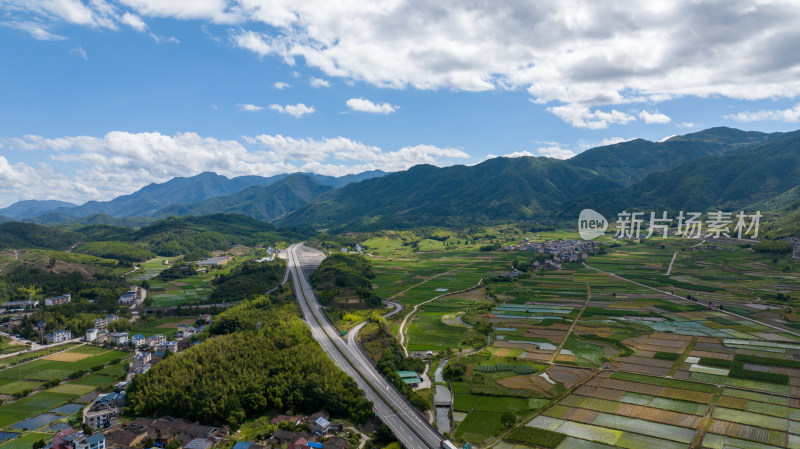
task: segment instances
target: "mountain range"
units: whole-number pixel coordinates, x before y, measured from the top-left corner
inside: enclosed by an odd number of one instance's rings
[[[758,209],[764,211],[780,211],[779,216],[791,215],[800,205],[800,131],[787,133],[762,133],[719,127],[654,142],[639,139],[593,148],[565,161],[543,157],[493,158],[472,166],[437,167],[423,164],[396,173],[370,172],[337,178],[299,173],[268,177],[249,176],[230,179],[213,173],[205,173],[189,178],[176,178],[162,184],[152,184],[136,192],[105,202],[90,202],[80,206],[49,202],[20,202],[0,211],[2,216],[49,224],[72,222],[127,226],[172,216],[219,214],[239,214],[282,225],[307,226],[334,232],[436,225],[486,224],[511,220],[554,222],[573,220],[581,209],[590,208],[612,215],[625,209],[651,211]]]

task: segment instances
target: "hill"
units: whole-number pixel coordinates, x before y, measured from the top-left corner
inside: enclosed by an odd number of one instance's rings
[[[267,186],[253,186],[234,194],[209,199],[197,203],[185,205],[172,205],[157,211],[154,215],[160,217],[190,215],[202,215],[218,213],[240,214],[261,220],[269,221],[294,210],[308,203],[315,198],[333,188],[320,183],[308,175],[300,174],[293,174]]]
[[[82,236],[77,233],[56,228],[29,223],[13,222],[0,223],[0,249],[15,249],[32,248],[62,250],[67,249],[74,244],[80,241]]]
[[[565,206],[561,216],[575,216],[584,207],[593,208],[604,214],[615,214],[623,210],[670,211],[723,211],[750,210],[759,206],[777,209],[800,199],[797,188],[800,177],[800,131],[796,131],[754,146],[723,155],[710,156],[683,164],[671,170],[653,173],[627,188],[612,192],[598,193],[575,200]]]
[[[48,200],[23,200],[25,201],[20,201],[0,210],[0,215],[7,217],[10,219],[20,219],[32,216],[40,215],[54,210],[60,208],[73,207],[76,205],[74,204],[62,201]]]
[[[107,216],[119,218],[147,216],[157,214],[159,210],[172,205],[182,205],[198,203],[208,199],[235,194],[253,186],[269,186],[285,178],[301,174],[281,174],[269,177],[253,176],[243,176],[230,178],[211,172],[206,172],[190,177],[177,177],[163,183],[150,184],[131,194],[123,195],[108,201],[91,201],[79,206],[64,202],[29,200],[17,202],[4,209],[0,209],[0,215],[5,215],[12,219],[27,219],[44,224],[64,224],[76,222],[79,218],[93,216],[98,217]],[[384,175],[384,171],[374,170],[361,173],[336,177],[314,174],[305,174],[321,185],[336,187]],[[97,221],[89,224],[114,224]]]
[[[662,142],[652,142],[640,139],[590,149],[568,160],[568,164],[592,170],[600,174],[629,185],[642,179],[650,173],[669,170],[682,164],[708,156],[726,154],[740,149],[770,141],[782,137],[782,133],[769,134],[757,132],[747,132],[723,126],[681,136],[675,136]]]
[[[569,199],[590,193],[618,188],[621,184],[587,169],[576,167],[554,159],[540,157],[500,158],[488,160],[474,166],[455,166],[440,168],[428,165],[415,166],[406,171],[347,185],[321,196],[311,204],[304,206],[278,221],[330,229],[369,229],[401,227],[422,224],[454,224],[502,219],[522,220],[548,217],[550,212]]]

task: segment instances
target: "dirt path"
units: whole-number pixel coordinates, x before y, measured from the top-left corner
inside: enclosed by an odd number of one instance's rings
[[[14,249],[16,250],[13,250],[13,256],[15,261],[19,260],[18,259],[18,250]]]
[[[404,333],[404,329],[410,317],[414,315],[420,306],[427,304],[437,299],[462,293],[473,290],[480,287],[483,282],[483,278],[475,286],[462,290],[454,292],[448,292],[418,304],[414,306],[410,312],[405,316],[398,330],[399,341],[406,357],[408,357],[408,351],[406,347],[406,343]]]
[[[673,266],[674,263],[679,252],[680,251],[676,251],[673,255],[667,271],[664,275],[669,276],[672,270]]]
[[[460,269],[473,265],[478,262],[470,264],[462,266],[464,267],[459,267],[449,271],[440,273],[425,279],[418,283],[393,295],[386,299],[391,300],[407,292],[412,289],[417,287],[431,280],[444,275],[457,271]]]
[[[560,352],[567,341],[573,330],[575,326],[578,322],[584,312],[585,309],[588,305],[591,299],[591,293],[590,286],[587,282],[586,286],[587,290],[587,297],[586,301],[571,325],[563,340],[556,349],[554,353],[549,362],[552,364]]]

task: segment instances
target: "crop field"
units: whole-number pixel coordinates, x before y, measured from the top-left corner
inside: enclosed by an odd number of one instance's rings
[[[54,415],[48,411],[62,406],[100,388],[107,387],[117,381],[117,376],[123,373],[121,362],[113,363],[128,356],[130,353],[85,345],[55,354],[49,354],[39,359],[4,369],[0,373],[0,391],[7,394],[16,391],[27,391],[34,390],[32,394],[13,401],[9,400],[0,406],[0,430],[5,428],[24,433],[0,445],[4,447],[30,447],[31,442],[43,438],[47,441],[54,433],[29,432],[53,422],[65,419],[68,415],[58,414]],[[64,382],[42,391],[36,391],[47,380],[64,380],[76,373],[81,377]],[[84,375],[79,374],[102,367],[97,373]],[[32,441],[30,435],[37,436]]]
[[[793,334],[800,326],[791,322],[799,314],[787,312],[775,294],[800,291],[799,262],[753,252],[749,247],[735,243],[668,238],[642,242],[610,242],[606,253],[589,257],[585,264],[565,264],[562,270],[527,273],[513,279],[491,278],[485,288],[490,305],[444,298],[422,306],[408,328],[409,349],[443,351],[462,348],[467,323],[491,326],[491,346],[465,358],[466,379],[453,383],[454,407],[461,422],[453,433],[458,442],[497,442],[487,432],[495,425],[488,423],[473,435],[479,413],[512,411],[518,418],[531,416],[520,424],[543,430],[542,439],[558,434],[558,448],[623,447],[627,448],[744,447],[800,447],[800,354],[800,336]],[[483,276],[509,272],[512,263],[532,261],[532,252],[477,252],[474,247],[450,246],[447,251],[414,252],[397,241],[377,251],[375,285],[379,294],[411,305],[473,285]],[[538,364],[541,368],[530,374],[491,370],[491,366],[512,366],[516,363]],[[523,441],[498,442],[502,449],[524,449]],[[770,327],[776,322],[787,329]]]
[[[147,337],[157,334],[164,334],[169,339],[174,338],[178,325],[183,324],[194,326],[197,319],[197,315],[183,316],[154,319],[137,322],[129,332],[131,335],[140,334]]]

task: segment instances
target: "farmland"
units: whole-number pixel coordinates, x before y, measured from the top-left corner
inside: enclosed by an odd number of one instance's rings
[[[458,442],[518,449],[535,446],[567,448],[601,447],[652,448],[710,447],[796,447],[800,438],[797,408],[800,404],[800,339],[796,333],[795,312],[788,309],[777,294],[800,291],[799,262],[755,252],[735,242],[658,239],[641,243],[605,241],[601,252],[582,263],[565,264],[563,270],[529,273],[510,279],[495,276],[511,271],[512,264],[532,260],[532,253],[520,251],[476,251],[486,240],[422,250],[422,241],[415,252],[398,239],[383,237],[368,242],[376,272],[375,287],[379,295],[410,306],[421,304],[405,326],[406,345],[410,353],[430,351],[449,357],[449,364],[461,365],[464,373],[449,380],[453,396],[452,437]],[[518,422],[509,428],[498,420],[501,415],[511,413]],[[555,237],[545,233],[526,236],[532,241]],[[458,291],[473,288],[486,276],[484,284],[463,294]],[[538,430],[516,432],[524,427]]]
[[[39,358],[0,370],[0,393],[5,400],[0,407],[0,429],[15,437],[0,445],[4,448],[29,448],[32,442],[40,439],[49,440],[54,432],[35,431],[42,427],[67,418],[71,414],[73,409],[80,409],[85,403],[81,397],[98,389],[109,389],[124,373],[122,361],[129,356],[128,352],[84,345],[71,348],[64,346],[60,347],[61,352],[39,351]],[[78,404],[74,406],[61,408],[66,404]]]

